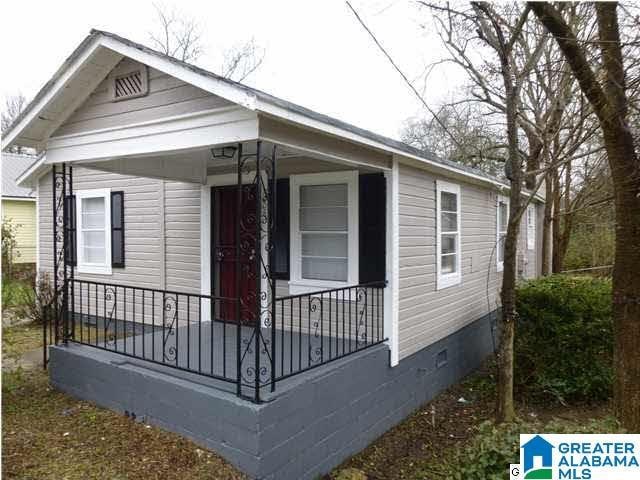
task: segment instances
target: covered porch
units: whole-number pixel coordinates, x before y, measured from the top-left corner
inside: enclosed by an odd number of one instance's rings
[[[278,386],[289,378],[385,342],[386,266],[386,167],[374,163],[359,162],[304,147],[260,139],[157,154],[143,154],[114,158],[54,163],[52,170],[54,190],[54,283],[59,295],[59,314],[53,317],[46,343],[74,343],[118,354],[123,358],[208,378],[219,388],[258,403],[272,397]],[[84,273],[81,261],[88,250],[81,223],[90,212],[90,197],[76,195],[73,171],[79,167],[115,173],[200,183],[202,191],[200,209],[201,291],[149,288]],[[360,204],[369,206],[366,217],[377,222],[378,226],[364,225],[365,238],[357,232],[364,226]],[[382,244],[380,248],[380,218],[382,222]]]

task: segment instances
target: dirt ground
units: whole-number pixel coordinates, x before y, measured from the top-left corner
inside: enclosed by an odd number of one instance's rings
[[[3,329],[2,475],[9,479],[129,479],[135,480],[166,479],[208,479],[231,480],[247,478],[222,458],[177,435],[135,422],[126,417],[70,397],[51,388],[45,372],[38,366],[15,368],[17,359],[39,348],[41,339],[38,326],[17,326]],[[442,478],[442,466],[455,449],[465,445],[474,435],[479,424],[493,417],[494,381],[491,368],[484,367],[423,406],[403,422],[379,438],[363,451],[346,461],[324,479],[418,480],[424,477],[424,472],[432,472],[435,478]],[[606,407],[565,408],[557,406],[540,406],[518,405],[519,417],[547,421],[552,418],[572,420],[601,417],[607,413]],[[7,359],[14,359],[14,369],[5,369]]]
[[[363,472],[368,480],[423,480],[425,472],[433,474],[433,478],[446,478],[444,465],[456,449],[464,447],[474,436],[480,424],[493,418],[495,400],[494,387],[495,383],[492,368],[486,365],[467,378],[443,392],[430,402],[421,407],[403,422],[383,435],[358,454],[349,459],[324,479],[340,479],[340,472],[349,469]],[[545,423],[553,419],[575,421],[605,417],[608,413],[608,406],[563,407],[559,405],[528,405],[518,404],[517,409],[519,418]]]

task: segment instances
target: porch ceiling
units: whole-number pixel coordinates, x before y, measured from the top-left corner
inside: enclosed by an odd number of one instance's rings
[[[187,149],[159,154],[130,155],[93,161],[76,161],[67,163],[97,170],[133,176],[207,184],[207,176],[232,173],[236,172],[237,158],[213,158],[212,149],[219,150],[226,146],[237,146],[236,142],[209,148]],[[380,171],[376,165],[368,165],[352,161],[336,159],[331,153],[311,152],[303,148],[298,148],[262,140],[262,151],[264,155],[270,155],[274,146],[276,147],[279,176],[287,176],[291,174],[352,169],[357,169],[364,172]],[[244,153],[254,153],[256,149],[256,141],[242,142]]]

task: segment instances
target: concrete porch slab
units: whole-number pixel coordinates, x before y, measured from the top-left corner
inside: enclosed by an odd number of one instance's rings
[[[181,434],[218,453],[252,478],[261,479],[313,479],[328,472],[347,458],[363,449],[372,441],[442,390],[476,368],[492,350],[493,315],[489,315],[401,361],[397,367],[389,368],[389,349],[382,344],[279,382],[275,394],[259,405],[239,398],[216,380],[139,360],[126,358],[116,353],[76,344],[51,348],[50,378],[56,388],[145,422]]]

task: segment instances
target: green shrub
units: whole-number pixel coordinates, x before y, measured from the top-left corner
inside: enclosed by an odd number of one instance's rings
[[[512,463],[517,463],[519,456],[519,436],[521,431],[526,431],[520,423],[506,424],[498,426],[488,421],[480,425],[478,432],[469,445],[455,454],[449,463],[448,474],[444,477],[456,480],[501,480],[508,477],[508,466]]]
[[[18,306],[23,299],[29,292],[33,290],[33,287],[26,283],[26,282],[4,278],[2,286],[2,304],[3,308],[9,308]]]
[[[603,401],[610,397],[612,385],[612,361],[613,339],[611,312],[611,284],[610,280],[585,277],[574,277],[558,275],[527,282],[519,286],[517,294],[517,310],[520,318],[516,330],[515,353],[515,385],[519,392],[538,400],[554,399],[562,403],[569,402]]]
[[[519,462],[519,433],[581,433],[586,434],[625,433],[611,416],[603,418],[571,421],[556,419],[545,425],[538,423],[517,423],[498,425],[488,421],[480,425],[477,433],[467,446],[455,452],[445,466],[442,478],[457,480],[500,480],[509,478],[508,471],[509,464]]]

